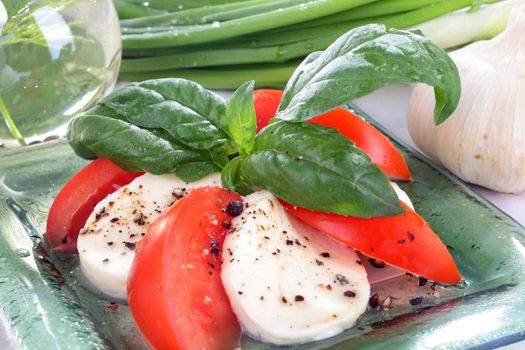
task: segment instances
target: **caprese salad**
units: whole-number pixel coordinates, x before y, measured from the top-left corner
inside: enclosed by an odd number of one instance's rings
[[[445,245],[415,210],[407,195],[391,180],[413,181],[403,156],[387,138],[365,120],[337,106],[391,81],[422,81],[436,86],[436,121],[443,121],[457,104],[457,70],[446,54],[427,40],[413,33],[385,29],[376,24],[349,31],[324,52],[311,54],[294,73],[284,92],[276,90],[253,90],[253,82],[241,86],[228,102],[197,84],[183,79],[162,79],[133,84],[108,96],[93,109],[76,117],[70,124],[68,138],[72,148],[82,157],[95,159],[66,183],[54,201],[49,212],[46,235],[48,243],[58,255],[78,255],[82,274],[108,298],[128,302],[137,325],[154,349],[235,349],[242,330],[252,337],[268,343],[283,345],[310,342],[330,337],[354,326],[369,304],[370,286],[362,261],[356,252],[435,282],[454,285],[462,279]],[[431,76],[438,66],[442,75],[437,78]]]

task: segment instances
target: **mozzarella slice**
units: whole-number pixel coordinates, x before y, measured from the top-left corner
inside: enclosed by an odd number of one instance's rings
[[[409,197],[396,183],[392,182],[391,181],[391,185],[396,193],[399,199],[404,203],[410,208],[413,210],[414,210],[414,206]]]
[[[235,314],[245,330],[254,337],[267,342],[281,345],[308,342],[333,336],[354,325],[361,314],[365,313],[370,293],[370,286],[367,280],[367,275],[355,252],[287,215],[284,209],[273,195],[262,190],[245,198],[246,210],[232,221],[233,230],[226,237],[222,252],[223,260],[221,278]]]
[[[145,235],[150,225],[161,213],[175,202],[186,195],[194,188],[205,186],[221,186],[220,174],[216,172],[196,182],[186,183],[174,175],[160,175],[145,174],[135,179],[130,183],[109,195],[96,206],[79,235],[77,246],[79,254],[81,272],[94,287],[107,296],[116,299],[125,300],[127,296],[126,284],[129,271],[135,254],[134,250],[137,244]]]

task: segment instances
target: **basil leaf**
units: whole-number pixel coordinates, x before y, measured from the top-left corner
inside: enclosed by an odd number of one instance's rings
[[[228,131],[228,133],[242,154],[251,154],[253,151],[255,141],[256,129],[256,115],[253,98],[253,93],[254,81],[252,80],[244,84],[236,90],[228,102],[225,113]]]
[[[295,205],[315,210],[359,217],[386,216],[396,215],[403,212],[396,194],[386,176],[370,161],[369,157],[360,150],[349,140],[334,129],[308,123],[279,122],[268,126],[259,133],[256,138],[255,153],[247,157],[241,164],[241,174],[248,184],[254,188],[266,189],[278,197]]]
[[[122,115],[111,109],[99,104],[97,104],[97,105],[82,114],[96,115],[103,116],[107,117],[124,121],[127,121],[126,117]]]
[[[198,180],[213,172],[217,172],[221,170],[218,166],[212,163],[206,162],[193,162],[187,163],[181,165],[177,168],[175,172],[178,177],[182,180],[186,182],[193,182]]]
[[[215,164],[221,168],[229,162],[228,154],[230,154],[235,151],[229,147],[230,143],[228,144],[213,148],[209,150],[193,150],[201,155],[203,159],[207,159],[210,163]],[[168,141],[179,145],[182,147],[183,145],[164,129],[146,129],[151,132],[157,136],[164,139]]]
[[[460,95],[460,80],[456,66],[447,54],[426,38],[411,32],[391,29],[387,31],[384,25],[370,24],[350,31],[339,38],[322,53],[314,53],[296,70],[288,83],[276,117],[288,121],[303,121],[324,113],[356,98],[366,95],[379,88],[391,83],[401,83],[422,82],[434,87],[436,102],[434,113],[434,120],[436,124],[443,122],[456,108]]]
[[[164,96],[167,100],[175,100],[200,114],[205,117],[222,130],[226,130],[226,123],[224,117],[224,113],[226,106],[225,100],[219,95],[203,87],[195,82],[189,80],[178,78],[168,78],[166,79],[160,79],[144,81],[138,84],[142,87],[153,90]]]
[[[182,79],[160,79],[131,84],[113,93],[100,102],[101,105],[125,117],[128,122],[143,128],[160,128],[166,130],[178,141],[194,149],[211,149],[222,145],[229,141],[227,136],[217,123],[223,123],[223,116],[225,108],[225,103],[221,97],[203,88],[198,84]]]
[[[124,168],[136,170],[141,169],[154,174],[160,174],[173,172],[184,163],[206,161],[200,154],[181,145],[163,139],[148,130],[142,129],[124,121],[97,115],[81,114],[72,120],[69,125],[67,137],[71,146],[80,157],[91,159],[98,157],[108,158]]]
[[[247,195],[253,192],[252,188],[248,185],[246,183],[242,177],[240,171],[242,163],[244,159],[242,157],[238,157],[229,162],[222,170],[221,174],[221,178],[222,186],[232,191],[234,191],[242,195]]]

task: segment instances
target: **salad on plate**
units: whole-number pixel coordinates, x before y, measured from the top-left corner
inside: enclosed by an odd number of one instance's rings
[[[409,198],[394,181],[413,181],[404,157],[382,133],[341,105],[392,82],[420,82],[433,86],[436,99],[434,122],[439,125],[454,111],[460,97],[458,70],[445,52],[420,35],[406,31],[388,30],[382,25],[366,25],[346,33],[324,51],[310,54],[294,73],[284,90],[254,90],[253,80],[236,89],[229,101],[193,82],[176,78],[152,80],[130,84],[106,97],[98,105],[74,118],[69,125],[68,142],[79,156],[94,160],[68,181],[56,197],[48,214],[46,238],[53,251],[62,256],[78,255],[80,270],[90,285],[111,301],[128,302],[135,321],[151,347],[171,349],[237,349],[241,332],[260,341],[277,345],[301,344],[331,337],[354,326],[373,301],[365,267],[367,258],[376,266],[389,265],[433,282],[451,286],[461,282],[461,276],[446,246],[415,209]]]

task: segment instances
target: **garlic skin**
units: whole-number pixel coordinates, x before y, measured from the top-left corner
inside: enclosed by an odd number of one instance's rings
[[[428,155],[465,181],[497,191],[511,193],[520,193],[525,191],[525,4],[513,8],[506,30],[492,40],[474,43],[449,54],[457,66],[461,77],[462,93],[457,109],[447,120],[438,126],[433,124],[434,95],[431,87],[419,83],[415,88],[410,99],[408,125],[410,134],[416,145]]]

